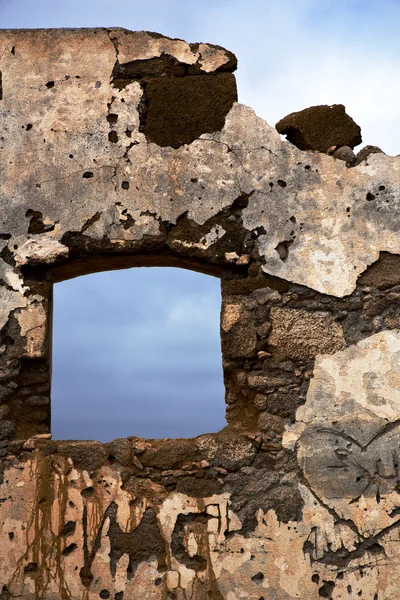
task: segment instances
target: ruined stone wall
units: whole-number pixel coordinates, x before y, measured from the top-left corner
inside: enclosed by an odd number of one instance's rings
[[[317,151],[300,150],[236,99],[234,56],[220,47],[173,40],[154,34],[116,29],[0,31],[0,475],[0,599],[229,600],[353,599],[392,600],[399,598],[400,520],[400,257],[400,157],[364,153],[357,161]],[[182,266],[222,278],[221,336],[228,425],[223,431],[180,440],[117,439],[109,443],[50,440],[51,307],[53,282],[100,270],[153,265]]]

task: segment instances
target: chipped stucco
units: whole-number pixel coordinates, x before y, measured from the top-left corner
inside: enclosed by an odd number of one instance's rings
[[[249,108],[236,102],[235,57],[223,48],[119,29],[0,31],[1,124],[0,241],[0,599],[71,600],[85,599],[236,600],[343,599],[394,600],[399,596],[400,582],[397,574],[399,517],[398,437],[400,372],[399,295],[399,158],[375,153],[353,167],[324,153],[298,150]],[[221,338],[227,410],[227,428],[189,440],[145,440],[132,436],[109,443],[50,440],[50,386],[52,285],[60,280],[105,269],[157,265],[181,266],[222,278]]]

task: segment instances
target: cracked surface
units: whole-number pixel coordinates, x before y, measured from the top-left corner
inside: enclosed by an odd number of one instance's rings
[[[302,150],[282,140],[276,130],[236,101],[235,56],[218,46],[188,43],[151,33],[112,29],[0,31],[0,331],[0,599],[72,599],[235,600],[342,599],[393,600],[399,596],[399,456],[400,322],[399,157],[388,157],[372,146],[351,168],[334,156]],[[108,443],[53,441],[49,437],[52,291],[53,282],[101,270],[154,265],[181,266],[222,278],[221,339],[228,423],[223,431],[189,440],[143,440],[133,436]]]

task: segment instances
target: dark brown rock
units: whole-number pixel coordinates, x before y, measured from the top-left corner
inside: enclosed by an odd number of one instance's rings
[[[371,145],[367,145],[359,151],[356,157],[356,159],[355,166],[356,166],[362,162],[367,160],[370,155],[376,153],[383,153],[383,152],[379,147]]]
[[[296,485],[287,485],[274,488],[268,495],[268,508],[272,508],[276,513],[279,520],[286,523],[292,520],[302,520],[302,510],[304,503],[300,493]]]
[[[147,508],[143,515],[142,519],[138,526],[131,531],[126,532],[122,530],[118,522],[117,516],[118,508],[116,503],[112,502],[109,507],[106,514],[110,520],[108,535],[110,542],[110,570],[113,577],[115,577],[118,562],[125,553],[129,557],[128,572],[134,575],[140,563],[147,561],[156,555],[159,567],[165,567],[166,549],[165,541],[162,536],[155,512],[152,508]],[[81,580],[86,574],[91,575],[90,571],[87,567],[81,570]]]
[[[267,394],[277,388],[292,384],[293,382],[293,376],[289,373],[279,370],[272,370],[267,373],[261,372],[257,373],[257,372],[250,374],[248,378],[248,384],[249,388],[260,393]]]
[[[181,477],[177,479],[176,491],[179,493],[185,494],[192,497],[198,497],[200,498],[214,495],[215,494],[221,493],[222,483],[216,478],[211,476],[211,474],[203,478],[189,477]]]
[[[356,157],[352,149],[348,146],[342,146],[336,150],[333,154],[333,157],[336,159],[342,160],[346,162],[347,166],[350,166],[354,164],[356,160]]]
[[[259,451],[256,456],[252,464],[253,468],[260,469],[266,469],[269,471],[274,471],[275,461],[274,456],[268,452]]]
[[[236,295],[247,295],[259,289],[261,289],[274,290],[281,292],[285,292],[289,289],[289,285],[286,281],[273,277],[267,275],[263,273],[262,278],[229,279],[223,280],[221,281],[223,294],[227,296]]]
[[[103,465],[106,459],[106,454],[104,446],[100,442],[94,441],[67,441],[59,444],[59,454],[63,456],[71,458],[75,467],[84,469],[91,473]]]
[[[226,263],[225,253],[229,251],[233,251],[239,254],[241,253],[244,235],[243,228],[239,222],[229,222],[220,215],[211,219],[202,225],[201,225],[190,219],[185,215],[170,232],[168,238],[168,244],[172,251],[176,251],[191,258],[207,259],[208,261],[222,264]],[[214,241],[210,246],[201,242],[212,228],[221,228],[223,224],[224,233],[222,237]],[[191,184],[194,192],[196,186],[201,190],[202,186],[200,182],[194,180]]]
[[[255,353],[257,340],[255,327],[253,321],[251,312],[243,302],[230,302],[228,301],[223,303],[221,326],[221,339],[222,349],[224,357],[229,358],[247,357],[251,356]]]
[[[145,109],[142,114],[140,130],[145,134],[148,141],[153,142],[161,146],[170,146],[176,148],[184,144],[189,144],[203,134],[221,130],[224,125],[226,116],[233,104],[237,99],[237,93],[235,77],[230,73],[219,73],[211,75],[196,75],[188,77],[162,77],[150,79],[145,85]]]
[[[261,431],[265,432],[270,433],[282,434],[284,428],[284,424],[283,419],[275,415],[270,414],[265,412],[260,414],[258,422],[258,427]]]
[[[371,286],[379,288],[387,288],[395,285],[400,282],[400,256],[386,252],[381,252],[378,260],[367,268],[360,276],[358,280],[358,284],[367,286]]]
[[[122,438],[118,438],[110,442],[105,445],[109,452],[109,458],[112,458],[116,460],[121,464],[128,467],[131,463],[131,459],[132,451],[131,443],[128,439]]]
[[[304,504],[296,485],[277,485],[279,478],[278,474],[265,469],[248,468],[236,473],[229,474],[226,479],[226,486],[232,490],[232,509],[237,512],[243,524],[241,532],[245,535],[252,531],[257,525],[257,513],[260,508],[265,512],[271,509],[275,510],[278,520],[286,523],[292,520],[302,520],[302,508]]]
[[[270,313],[272,324],[272,331],[269,337],[270,346],[278,356],[290,358],[313,358],[320,353],[333,353],[344,348],[346,343],[341,325],[337,323],[330,313],[323,311],[309,312],[305,310],[273,307]]]
[[[233,471],[245,466],[250,465],[254,459],[256,451],[255,445],[248,439],[227,434],[212,435],[206,434],[197,438],[197,444],[204,458],[213,466],[222,468],[228,471]]]
[[[142,465],[165,470],[178,469],[185,464],[198,461],[203,459],[195,444],[188,440],[182,439],[176,440],[168,440],[164,442],[157,447],[147,450],[139,457]]]
[[[0,403],[12,394],[12,389],[9,388],[9,387],[2,385],[0,385]]]
[[[15,430],[15,425],[12,421],[4,420],[0,422],[0,440],[10,439],[13,435]]]
[[[371,299],[365,302],[363,309],[363,312],[368,319],[372,319],[380,315],[390,306],[390,300],[386,297],[379,297],[376,299]]]
[[[279,133],[285,135],[289,141],[302,150],[317,150],[325,153],[333,146],[347,146],[353,148],[362,142],[361,129],[345,111],[344,105],[322,105],[310,107],[301,111],[292,113],[283,118],[276,124],[276,128]]]
[[[304,400],[298,391],[291,392],[277,392],[267,395],[266,408],[271,414],[275,414],[284,417],[291,417],[293,418],[297,409]]]
[[[261,412],[265,410],[266,406],[267,397],[263,394],[256,394],[253,400],[253,403],[256,409]]]

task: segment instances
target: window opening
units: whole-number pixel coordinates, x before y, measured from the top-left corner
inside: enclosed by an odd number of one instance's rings
[[[204,433],[218,431],[226,425],[219,324],[221,299],[219,278],[177,268],[151,267],[94,273],[58,283],[54,287],[52,381],[52,431],[54,439],[95,439],[105,442],[119,437],[138,436],[150,438],[191,437]]]

